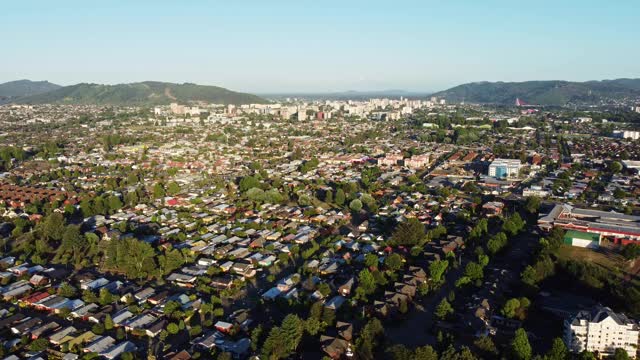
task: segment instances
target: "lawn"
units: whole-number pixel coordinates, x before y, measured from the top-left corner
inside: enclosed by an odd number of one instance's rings
[[[637,282],[637,274],[632,271],[631,262],[626,260],[618,253],[608,248],[592,249],[571,246],[562,244],[557,253],[558,258],[564,260],[577,260],[595,264],[615,274],[620,276],[627,281],[631,280]]]

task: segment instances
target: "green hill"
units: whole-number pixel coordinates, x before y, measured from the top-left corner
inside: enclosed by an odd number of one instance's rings
[[[516,97],[530,104],[549,105],[558,105],[607,102],[614,100],[635,99],[640,98],[640,79],[617,79],[615,80],[592,81],[582,82],[556,81],[497,82],[479,82],[460,85],[432,95],[444,98],[449,102],[491,103],[509,105],[515,103]]]
[[[0,103],[4,103],[12,101],[14,99],[22,97],[35,95],[55,90],[61,88],[61,86],[45,81],[18,80],[0,84]]]
[[[267,103],[268,101],[255,95],[231,91],[222,87],[198,85],[189,83],[179,84],[149,81],[145,82],[127,84],[107,85],[83,83],[64,87],[45,93],[19,98],[14,102],[25,104],[43,104],[47,103],[64,104],[127,105],[146,106],[168,104],[172,102],[184,103],[192,101],[202,101],[210,103],[227,104],[234,104]]]

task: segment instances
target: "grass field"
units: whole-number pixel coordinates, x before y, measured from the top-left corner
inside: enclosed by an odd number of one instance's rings
[[[569,260],[577,260],[595,264],[603,268],[624,280],[631,281],[636,284],[640,283],[637,271],[638,266],[634,267],[632,262],[628,261],[617,252],[608,248],[592,249],[571,246],[563,244],[557,251],[557,255],[560,259]]]

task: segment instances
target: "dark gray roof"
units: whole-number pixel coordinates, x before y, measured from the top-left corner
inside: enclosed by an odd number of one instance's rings
[[[609,318],[613,319],[618,325],[623,325],[636,324],[636,322],[630,319],[624,314],[620,313],[616,313],[611,309],[609,307],[605,307],[601,305],[596,305],[589,311],[584,310],[577,313],[571,322],[575,324],[581,320],[586,320],[593,323],[599,323]]]

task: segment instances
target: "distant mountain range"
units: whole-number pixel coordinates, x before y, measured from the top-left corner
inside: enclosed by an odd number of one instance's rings
[[[179,84],[149,81],[137,83],[110,85],[93,84],[83,83],[64,87],[46,82],[33,82],[26,80],[0,84],[0,89],[6,88],[9,95],[0,98],[0,103],[37,104],[84,104],[107,105],[130,105],[147,106],[168,104],[172,102],[185,103],[191,101],[202,101],[210,103],[227,104],[234,104],[267,103],[268,101],[255,95],[231,91],[222,87],[198,85],[189,83]],[[48,88],[41,83],[50,84]]]
[[[587,103],[592,104],[604,101],[630,99],[640,99],[640,79],[616,79],[614,80],[591,81],[583,82],[555,81],[496,82],[479,82],[463,84],[432,95],[443,98],[450,102],[488,103],[507,105],[515,104],[516,97],[529,104],[550,105],[580,104]]]
[[[439,97],[454,103],[460,102],[511,105],[515,104],[516,98],[529,104],[540,105],[593,104],[614,100],[640,99],[640,79],[617,79],[609,80],[580,82],[560,81],[488,82],[476,82],[461,85],[435,93],[398,90],[372,91],[351,91],[328,93],[293,93],[271,94],[263,96],[275,99],[294,97],[309,99],[366,99],[374,97],[413,98]],[[269,103],[265,98],[250,94],[231,91],[222,87],[198,85],[189,83],[180,84],[151,81],[127,84],[107,85],[83,83],[69,86],[61,86],[45,81],[20,80],[0,84],[0,103],[37,104],[51,103],[60,104],[130,105],[147,106],[167,104],[173,102],[185,103],[192,101],[202,101],[210,103],[232,104]]]
[[[4,102],[10,102],[18,98],[40,94],[52,91],[61,88],[61,86],[47,81],[18,80],[0,84],[0,104]]]

